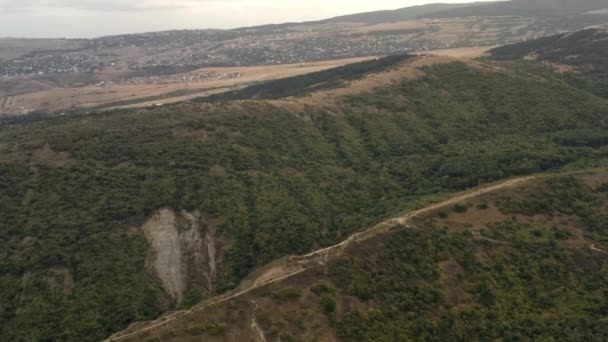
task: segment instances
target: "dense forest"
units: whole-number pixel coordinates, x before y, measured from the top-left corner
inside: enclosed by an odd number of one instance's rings
[[[437,196],[508,177],[603,163],[607,153],[608,101],[560,83],[516,73],[491,71],[457,62],[426,67],[425,76],[343,98],[340,111],[317,105],[298,115],[270,102],[186,103],[157,108],[119,110],[102,113],[5,122],[0,129],[0,340],[53,340],[70,341],[99,340],[137,320],[154,318],[172,306],[161,289],[145,271],[146,241],[136,229],[159,208],[196,210],[217,221],[224,239],[229,241],[216,291],[229,290],[254,269],[282,256],[301,253],[334,243],[390,215]],[[374,336],[364,330],[360,334],[342,321],[343,336]],[[309,81],[296,78],[286,81],[309,85]]]
[[[545,37],[516,44],[503,46],[490,51],[490,58],[501,61],[532,59],[536,62],[547,63],[554,66],[569,66],[574,69],[561,75],[567,82],[573,85],[604,97],[608,97],[608,31],[600,29],[588,29],[588,30]],[[531,69],[538,69],[536,63]]]
[[[466,210],[484,211],[497,204],[499,212],[510,217],[484,226],[479,234],[471,227],[479,223],[469,218],[463,228],[448,221],[427,220],[419,224],[419,229],[399,232],[382,241],[383,252],[373,244],[354,255],[330,265],[329,278],[342,296],[352,295],[365,302],[373,303],[373,310],[348,312],[335,326],[344,341],[415,340],[453,341],[480,340],[547,340],[598,341],[608,339],[608,326],[606,321],[608,274],[604,265],[608,256],[602,252],[590,253],[588,247],[575,236],[575,225],[549,225],[534,221],[531,217],[575,217],[583,221],[583,237],[605,245],[608,241],[606,212],[602,209],[607,200],[604,184],[595,189],[578,178],[566,176],[527,186],[524,196],[508,194],[496,201],[480,201],[448,210],[448,215],[466,217]],[[577,241],[578,246],[565,241]]]
[[[172,339],[187,340],[197,337],[206,341],[245,340],[252,338],[251,322],[255,321],[266,340],[273,341],[404,341],[535,340],[602,341],[608,338],[608,327],[605,317],[608,306],[607,231],[608,171],[604,168],[599,170],[542,176],[471,197],[420,215],[402,224],[392,223],[391,228],[350,244],[326,263],[313,266],[305,272],[245,293],[225,303],[204,306],[166,326],[161,326],[128,338],[124,342],[145,339],[152,341]]]

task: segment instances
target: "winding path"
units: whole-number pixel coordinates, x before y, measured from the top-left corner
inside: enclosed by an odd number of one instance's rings
[[[284,273],[271,278],[265,277],[263,272],[250,285],[235,292],[215,297],[200,304],[189,310],[173,312],[143,326],[132,331],[127,330],[111,336],[104,342],[113,342],[122,341],[165,325],[180,317],[230,300],[248,293],[254,290],[283,280],[324,264],[334,256],[338,256],[351,244],[371,238],[388,231],[399,224],[409,229],[407,222],[416,217],[488,193],[516,186],[536,178],[532,176],[510,180],[476,189],[427,207],[412,212],[403,216],[385,221],[367,230],[352,235],[347,239],[335,245],[300,256],[291,256],[285,260]],[[275,268],[273,274],[277,273]]]
[[[607,251],[597,248],[595,244],[592,244],[590,247],[591,250],[596,252],[608,255],[608,251]]]

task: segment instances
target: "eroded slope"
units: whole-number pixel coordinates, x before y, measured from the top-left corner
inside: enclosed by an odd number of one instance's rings
[[[280,341],[288,340],[355,341],[442,339],[463,340],[491,338],[540,339],[563,338],[592,340],[607,338],[608,330],[605,321],[608,249],[608,233],[604,227],[608,214],[608,172],[604,169],[588,172],[521,179],[472,192],[377,226],[338,245],[301,258],[291,258],[276,263],[273,268],[300,262],[301,269],[260,285],[255,279],[231,296],[211,300],[187,312],[180,312],[148,325],[142,325],[112,337],[111,341],[153,339],[177,341],[199,340]],[[257,279],[265,279],[264,272]]]

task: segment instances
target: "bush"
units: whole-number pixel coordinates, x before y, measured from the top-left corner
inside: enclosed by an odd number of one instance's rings
[[[227,324],[223,323],[215,323],[215,322],[208,325],[207,324],[206,331],[207,333],[212,336],[219,336],[225,334],[225,333],[227,329]]]
[[[201,291],[198,289],[190,289],[185,293],[184,298],[181,304],[180,303],[180,307],[184,309],[188,309],[192,308],[196,304],[200,303],[203,297]]]
[[[218,336],[222,335],[226,332],[227,328],[227,324],[223,323],[212,322],[204,326],[202,325],[195,325],[188,328],[186,330],[187,333],[193,336],[199,336],[204,334],[208,334],[212,336]]]
[[[316,283],[311,287],[311,291],[317,295],[320,296],[327,293],[331,294],[335,294],[335,289],[332,285],[327,282],[323,281],[320,281]]]
[[[323,312],[328,316],[332,317],[335,315],[337,307],[336,299],[331,295],[327,293],[326,293],[321,296],[321,298],[320,302]]]
[[[207,331],[205,327],[200,325],[196,325],[188,328],[186,330],[187,333],[193,336],[198,336],[202,335]]]
[[[468,206],[460,204],[455,204],[453,208],[454,212],[459,213],[464,213],[468,211]]]
[[[301,291],[297,289],[291,287],[287,287],[279,290],[273,293],[273,298],[282,301],[295,300],[300,298],[301,296]]]

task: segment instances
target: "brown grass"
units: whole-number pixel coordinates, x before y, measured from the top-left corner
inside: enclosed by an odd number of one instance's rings
[[[117,101],[159,96],[180,90],[197,90],[201,93],[152,101],[144,101],[143,102],[122,107],[137,107],[177,102],[205,95],[226,91],[237,87],[241,87],[256,82],[288,77],[319,71],[374,58],[373,57],[354,58],[308,63],[252,67],[204,68],[190,73],[199,73],[214,72],[218,74],[231,73],[240,73],[242,77],[234,79],[211,80],[194,83],[189,83],[187,87],[183,82],[160,84],[125,85],[106,88],[100,87],[80,87],[54,88],[10,97],[6,102],[0,100],[0,115],[5,114],[25,113],[38,110],[49,111],[60,111],[75,107],[84,108],[89,108]]]
[[[452,57],[457,58],[470,59],[480,57],[484,55],[488,51],[497,46],[482,46],[480,47],[474,47],[458,48],[448,49],[432,50],[427,53],[430,54],[440,56]]]

